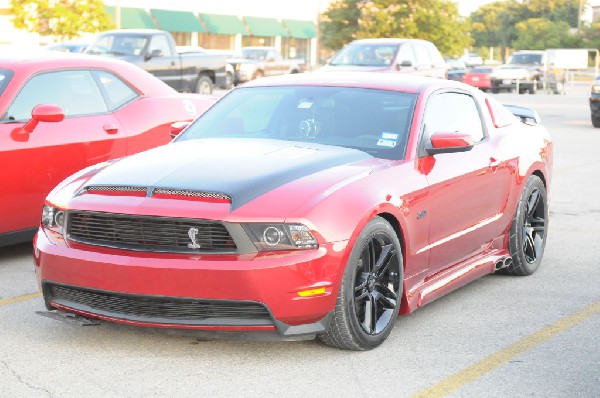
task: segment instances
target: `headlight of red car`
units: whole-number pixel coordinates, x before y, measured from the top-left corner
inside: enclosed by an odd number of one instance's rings
[[[314,249],[318,248],[317,241],[306,226],[301,224],[244,224],[243,226],[254,244],[259,251],[287,250],[304,249]]]
[[[47,204],[43,206],[41,223],[44,228],[48,229],[61,234],[63,233],[63,230],[65,218],[66,215],[64,210],[54,207]]]

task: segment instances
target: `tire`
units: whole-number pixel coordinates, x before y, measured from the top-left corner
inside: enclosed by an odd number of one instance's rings
[[[202,75],[200,75],[197,82],[196,89],[196,93],[201,94],[205,94],[209,95],[212,94],[213,88],[213,84],[211,80],[208,76]]]
[[[564,85],[562,82],[557,82],[554,90],[554,94],[565,94]]]
[[[261,70],[257,70],[254,74],[253,79],[258,79],[264,77],[264,72]]]
[[[510,231],[510,236],[509,247],[512,260],[511,265],[506,269],[508,274],[518,276],[524,276],[533,274],[537,269],[541,262],[546,242],[548,226],[548,210],[547,193],[544,185],[542,181],[538,176],[533,175],[528,178],[520,198]]]
[[[600,117],[596,116],[592,113],[591,116],[591,120],[593,127],[598,128],[600,128]]]
[[[496,94],[500,92],[500,89],[498,88],[492,88],[492,93]]]
[[[375,217],[368,223],[360,234],[351,252],[339,290],[333,319],[327,332],[316,336],[322,342],[335,348],[361,351],[377,347],[388,337],[396,321],[401,302],[403,285],[403,263],[401,246],[395,231],[387,221],[380,217]]]
[[[234,83],[234,78],[231,72],[226,72],[225,79],[224,83],[220,86],[220,88],[225,90],[229,90],[233,87]]]
[[[537,82],[534,82],[528,90],[528,93],[534,95],[532,94],[536,94],[537,90]]]

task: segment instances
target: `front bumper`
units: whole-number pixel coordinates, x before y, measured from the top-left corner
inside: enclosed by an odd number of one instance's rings
[[[518,83],[519,89],[526,89],[531,88],[534,84],[538,84],[534,81],[530,80],[505,79],[504,79],[492,79],[491,82],[492,88],[501,90],[506,89],[511,90],[516,89]]]
[[[86,317],[132,325],[158,328],[191,329],[213,331],[276,332],[283,337],[319,333],[327,329],[336,300],[340,281],[345,268],[343,262],[346,242],[327,244],[318,249],[291,252],[235,255],[190,255],[155,253],[144,253],[67,243],[40,230],[34,241],[35,271],[48,309],[59,309]],[[297,292],[324,288],[324,292],[311,296],[300,296]]]

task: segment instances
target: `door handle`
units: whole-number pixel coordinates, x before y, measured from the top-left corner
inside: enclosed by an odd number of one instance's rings
[[[107,124],[103,126],[104,131],[108,134],[116,134],[118,131],[118,125],[114,124]]]

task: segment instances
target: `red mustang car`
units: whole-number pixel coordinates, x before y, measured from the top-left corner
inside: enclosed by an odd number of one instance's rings
[[[336,347],[355,350],[371,349],[386,340],[399,313],[406,314],[474,279],[499,270],[514,275],[531,275],[540,265],[547,235],[548,191],[551,179],[552,140],[532,110],[511,106],[518,118],[486,94],[462,83],[418,77],[367,73],[293,75],[261,79],[233,90],[186,129],[172,144],[84,170],[63,181],[47,198],[35,244],[35,271],[49,311],[48,316],[70,315],[147,327],[270,333],[279,337],[310,336]]]
[[[66,177],[83,168],[100,162],[149,149],[170,141],[170,126],[173,122],[193,120],[213,103],[213,99],[192,95],[179,94],[153,76],[128,63],[89,56],[49,52],[38,52],[29,54],[0,56],[0,180],[2,184],[0,199],[2,206],[0,213],[0,246],[21,242],[32,238],[39,224],[39,212],[49,191]]]
[[[478,88],[485,92],[486,90],[490,90],[492,88],[491,75],[494,70],[492,67],[477,67],[472,69],[466,73],[462,77],[462,82]]]

